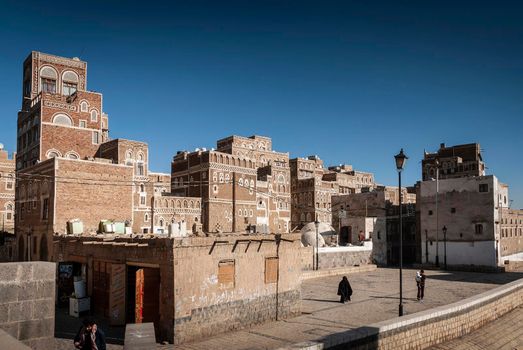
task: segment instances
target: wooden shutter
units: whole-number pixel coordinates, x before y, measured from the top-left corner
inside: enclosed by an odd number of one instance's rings
[[[265,258],[265,283],[276,283],[278,278],[278,267],[279,259],[276,257]]]
[[[235,278],[234,280],[235,274],[235,267],[234,260],[225,260],[219,262],[218,271],[218,283],[230,286],[234,286]]]

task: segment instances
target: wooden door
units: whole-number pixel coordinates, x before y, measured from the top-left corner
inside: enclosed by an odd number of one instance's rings
[[[109,303],[110,315],[110,321],[111,325],[125,325],[126,316],[125,311],[126,304],[125,300],[126,292],[125,294],[126,284],[126,264],[111,264],[110,285]]]
[[[157,327],[159,319],[159,298],[161,286],[160,285],[160,278],[159,269],[155,268],[144,268],[144,275],[143,298],[143,313],[142,311],[143,321],[141,322],[154,322]]]
[[[153,268],[141,268],[136,271],[135,307],[135,323],[153,322],[157,323],[159,319],[159,304],[160,282],[160,278],[159,269]]]
[[[142,323],[143,321],[144,298],[144,269],[143,268],[136,270],[136,276],[135,299],[135,323]]]

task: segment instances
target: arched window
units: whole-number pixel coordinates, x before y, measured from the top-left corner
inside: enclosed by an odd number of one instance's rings
[[[149,221],[149,217],[148,213],[145,213],[144,216],[144,222],[148,222]]]
[[[56,92],[57,73],[54,69],[54,68],[46,66],[41,69],[40,74],[40,91],[44,92],[45,93],[50,93],[55,94]]]
[[[254,188],[254,181],[252,178],[250,181],[250,187],[253,188]]]
[[[98,118],[98,112],[94,109],[92,109],[90,113],[90,118],[92,122],[97,122]]]
[[[145,189],[144,184],[140,184],[140,192],[144,193],[145,191]]]
[[[186,208],[188,207],[188,203],[187,200],[184,200],[184,204],[183,202],[184,208]]]
[[[72,120],[68,115],[64,114],[58,114],[53,117],[53,123],[55,124],[67,126],[72,126]]]
[[[75,72],[71,71],[65,71],[62,76],[62,94],[66,96],[69,96],[73,94],[77,91],[78,81],[78,76]]]
[[[159,222],[159,226],[163,227],[164,225],[164,219],[162,218],[160,218]]]
[[[54,149],[49,150],[46,154],[47,159],[48,158],[61,157],[61,153],[58,151]]]
[[[239,184],[239,186],[243,186],[243,178],[240,178],[238,182]]]
[[[77,153],[73,151],[68,151],[70,152],[66,153],[65,157],[71,159],[78,159],[80,158],[78,154],[79,153]]]
[[[89,105],[86,101],[82,101],[80,104],[80,108],[81,112],[88,112],[88,109]]]

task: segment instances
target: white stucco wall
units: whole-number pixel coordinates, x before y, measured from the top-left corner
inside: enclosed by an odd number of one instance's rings
[[[496,241],[473,241],[471,242],[447,242],[446,246],[447,256],[447,265],[470,265],[494,267],[496,266]],[[436,242],[433,242],[432,245],[428,244],[429,259],[429,263],[435,264],[436,250]],[[445,254],[444,241],[439,241],[438,245],[440,266],[443,266]],[[426,257],[425,241],[422,241],[422,260],[424,264]]]

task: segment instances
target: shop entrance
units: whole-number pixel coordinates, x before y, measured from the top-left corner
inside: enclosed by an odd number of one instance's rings
[[[127,299],[126,314],[128,323],[137,323],[154,322],[156,329],[158,326],[160,309],[159,308],[159,300],[161,287],[160,284],[160,272],[158,268],[143,267],[137,266],[127,266]]]
[[[342,228],[341,226],[340,234],[339,245],[341,246],[345,246],[349,243],[351,243],[352,226],[343,226]]]

